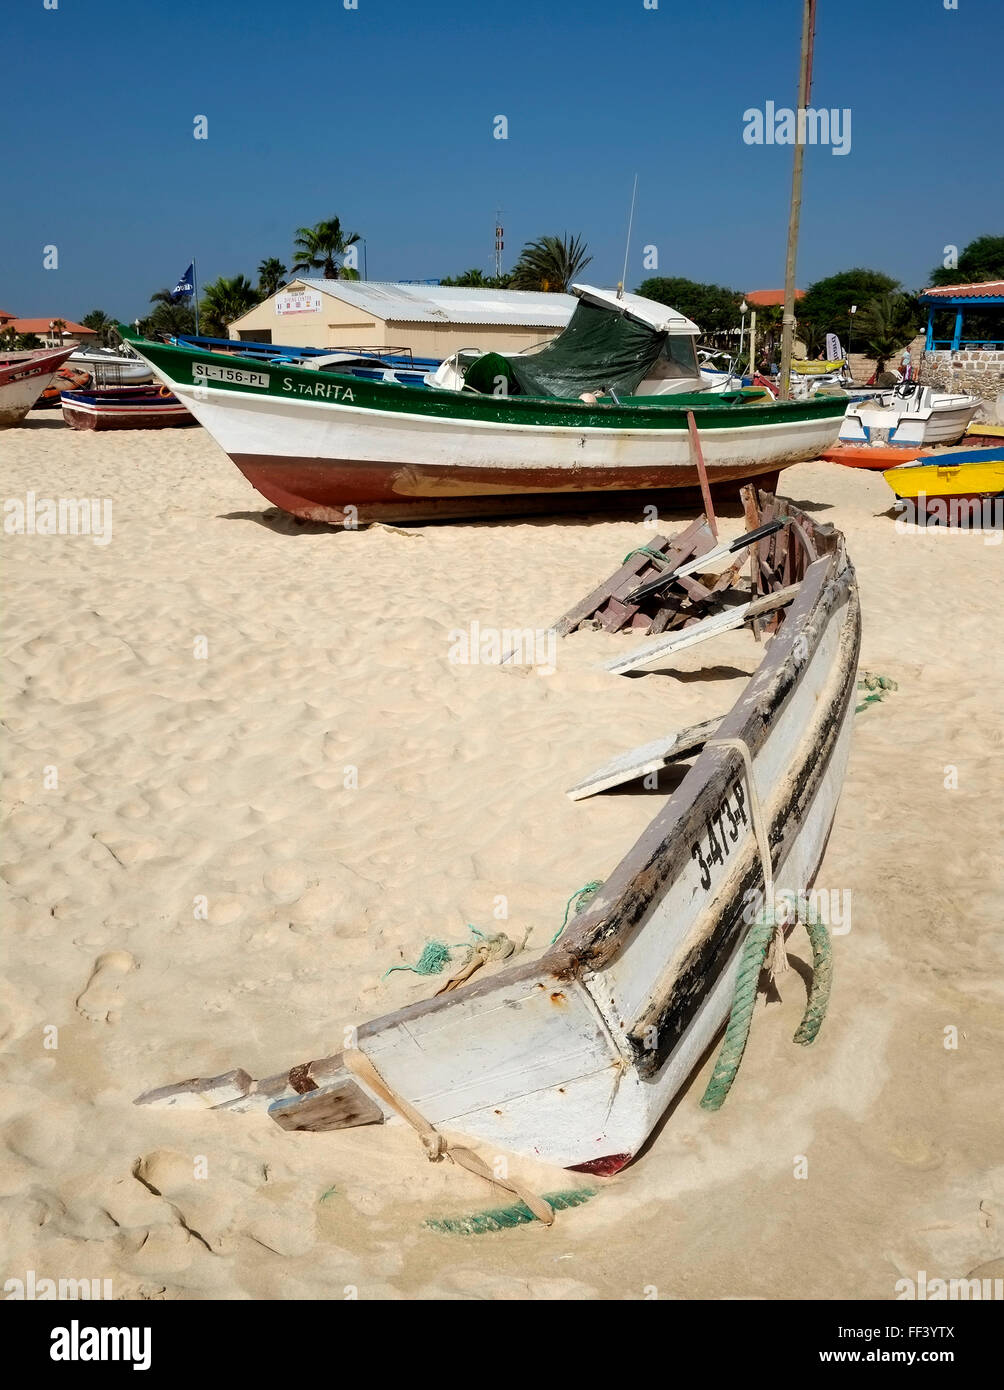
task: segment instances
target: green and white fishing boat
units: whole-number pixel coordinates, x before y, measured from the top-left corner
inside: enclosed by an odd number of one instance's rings
[[[636,296],[574,286],[579,302],[566,329],[537,352],[504,357],[489,353],[454,374],[453,389],[365,380],[309,367],[265,364],[195,348],[144,341],[123,330],[123,336],[214,438],[257,490],[277,507],[304,519],[333,523],[430,519],[565,510],[644,492],[646,501],[675,501],[667,492],[698,485],[697,447],[701,448],[711,486],[759,480],[769,487],[783,466],[815,457],[836,440],[847,401],[829,398],[781,403],[738,391],[715,395],[697,389],[696,325],[666,306]],[[692,362],[695,390],[678,391]]]

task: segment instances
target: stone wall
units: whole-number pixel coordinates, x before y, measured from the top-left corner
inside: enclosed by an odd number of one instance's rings
[[[1004,351],[973,349],[961,349],[956,352],[944,349],[923,353],[921,381],[938,389],[978,396],[984,403],[980,418],[1004,422]]]
[[[862,384],[869,380],[877,365],[876,359],[855,351],[849,354],[848,359],[853,381]],[[910,352],[914,379],[916,378],[924,356],[925,335],[919,334],[907,345]],[[899,371],[903,348],[899,348],[886,363],[886,370],[893,372]]]

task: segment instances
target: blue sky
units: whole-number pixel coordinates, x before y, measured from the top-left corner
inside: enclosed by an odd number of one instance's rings
[[[594,255],[586,278],[612,285],[620,276],[633,175],[640,177],[628,286],[643,279],[642,246],[658,247],[659,272],[753,289],[782,284],[792,148],[742,143],[745,109],[795,105],[801,1],[661,0],[653,11],[640,0],[540,0],[474,6],[469,0],[363,0],[347,11],[342,0],[306,6],[256,0],[57,0],[3,1],[4,74],[3,211],[0,215],[0,307],[22,315],[79,316],[96,307],[129,320],[146,309],[151,291],[173,283],[196,254],[200,281],[254,269],[269,254],[290,263],[295,228],[334,214],[365,236],[372,279],[437,277],[492,263],[495,208],[502,206],[507,269],[526,240],[547,233],[580,232]],[[1003,0],[863,0],[819,0],[813,105],[851,109],[851,150],[842,157],[821,146],[807,149],[798,284],[861,263],[920,287],[948,243],[961,247],[981,233],[1004,234],[1003,93],[994,65],[1004,42]],[[59,270],[42,269],[43,246],[58,246]],[[195,116],[208,117],[208,140],[193,139]],[[508,140],[491,136],[497,114],[508,119]]]

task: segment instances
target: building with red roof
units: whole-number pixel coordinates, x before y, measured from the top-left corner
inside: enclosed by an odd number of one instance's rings
[[[20,318],[0,312],[0,326],[5,331],[12,331],[20,335],[33,335],[49,340],[60,338],[64,342],[71,339],[90,338],[95,336],[94,330],[57,315],[28,318]],[[59,332],[51,326],[59,320],[65,325]]]
[[[748,304],[755,308],[762,308],[778,306],[784,306],[784,289],[768,289],[746,292],[745,297]],[[795,289],[795,296],[796,301],[804,297],[806,291]]]

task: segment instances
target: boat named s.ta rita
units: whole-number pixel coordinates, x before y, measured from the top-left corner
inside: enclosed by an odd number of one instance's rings
[[[301,518],[332,524],[569,510],[576,500],[599,502],[646,492],[646,501],[673,503],[668,491],[699,484],[696,451],[701,447],[711,485],[775,479],[779,468],[817,455],[835,440],[847,401],[764,402],[737,391],[715,396],[703,391],[694,348],[697,327],[662,304],[576,285],[580,301],[563,333],[533,354],[488,355],[468,365],[456,389],[419,389],[301,366],[266,366],[188,347],[128,339],[161,380],[185,403],[259,492],[279,507]],[[661,384],[679,384],[679,371],[693,372],[694,392],[662,394]],[[654,382],[659,395],[632,394]]]
[[[568,928],[535,959],[527,955],[353,1029],[330,1019],[330,1034],[354,1038],[352,1049],[254,1081],[243,1069],[148,1091],[136,1103],[240,1112],[261,1109],[288,1130],[325,1130],[384,1121],[402,1113],[511,1151],[598,1174],[614,1172],[639,1152],[673,1098],[685,1084],[728,1016],[746,939],[757,919],[750,903],[806,893],[820,866],[844,777],[854,711],[860,620],[855,578],[840,533],[763,492],[758,524],[742,541],[715,547],[707,526],[696,523],[672,541],[646,533],[645,542],[608,583],[554,625],[563,634],[617,593],[619,622],[663,582],[686,576],[679,603],[654,598],[656,639],[616,662],[622,672],[639,666],[748,619],[775,627],[759,666],[733,708],[721,718],[660,741],[662,766],[677,756],[694,761],[651,824]],[[756,544],[756,588],[738,592],[693,582],[694,570],[726,554],[733,578]],[[594,791],[650,772],[652,748],[647,745],[591,777]],[[689,608],[694,594],[716,611],[704,625]],[[586,782],[568,792],[589,815]],[[665,630],[667,609],[679,633]]]

